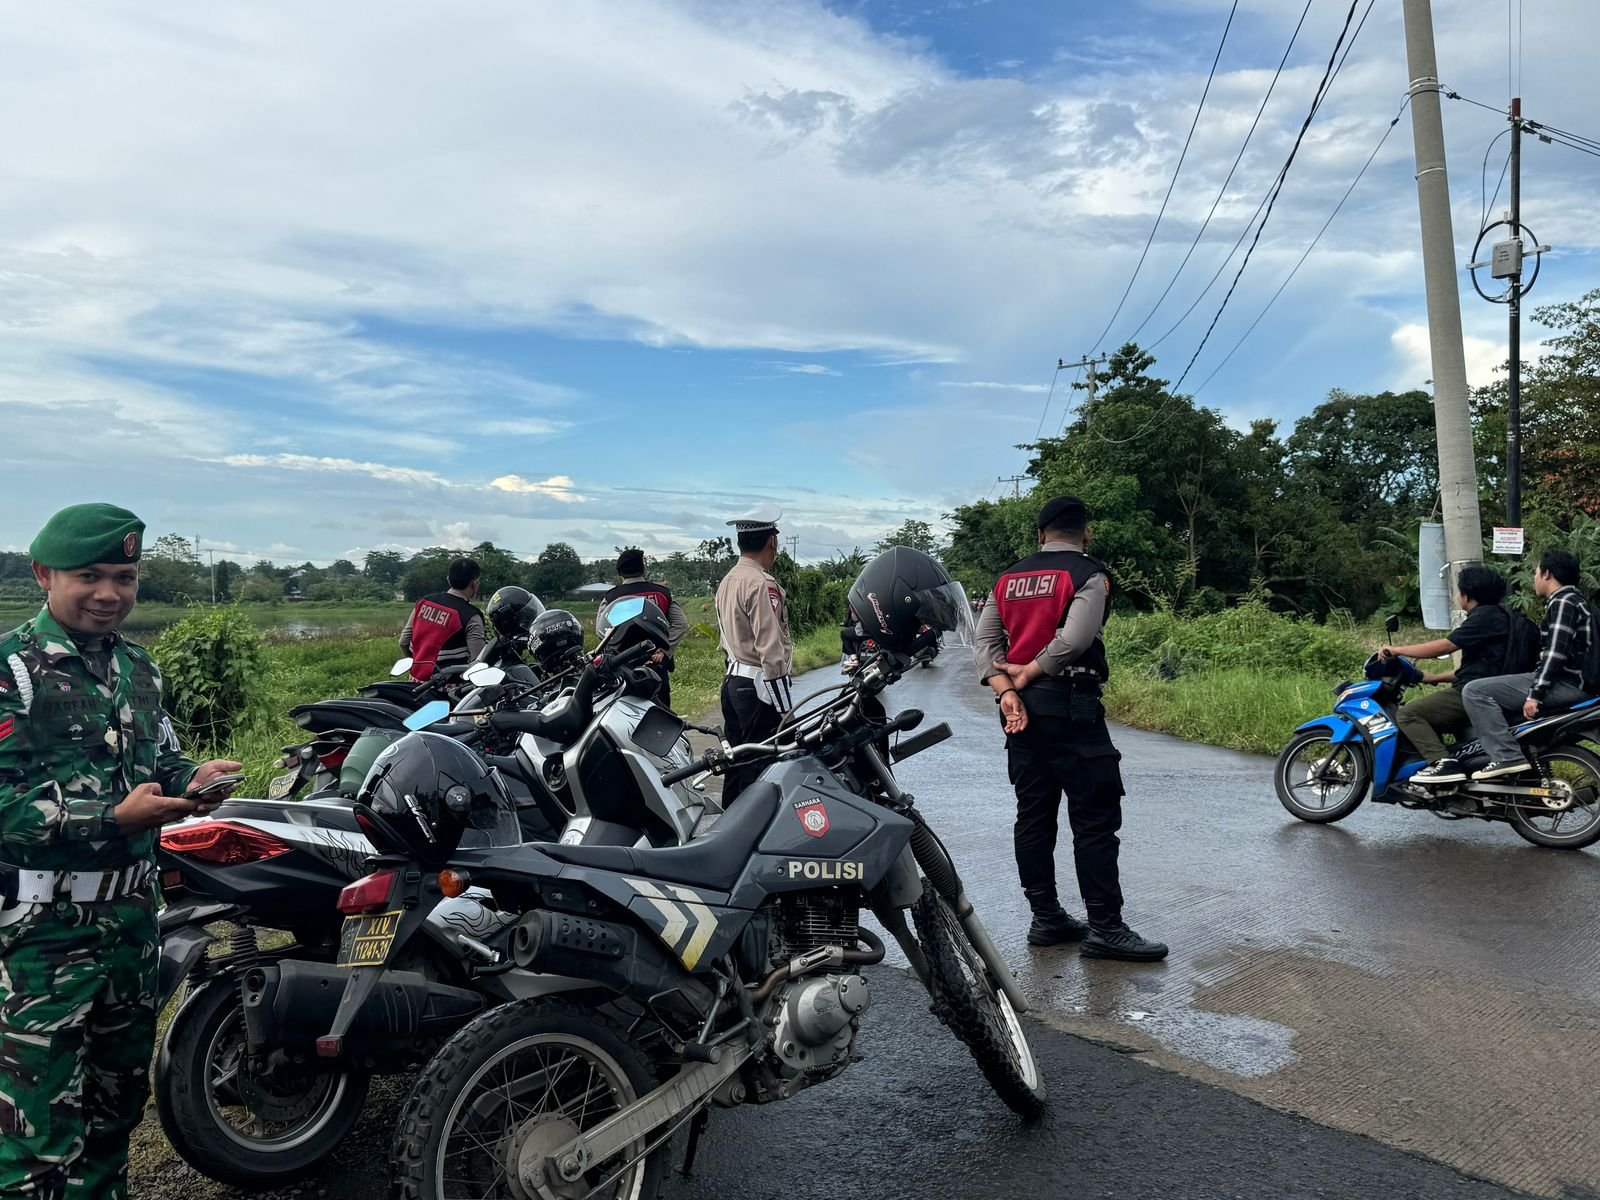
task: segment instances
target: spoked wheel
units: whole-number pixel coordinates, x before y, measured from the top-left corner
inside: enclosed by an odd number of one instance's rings
[[[259,1190],[305,1174],[323,1161],[339,1144],[361,1116],[369,1081],[365,1074],[283,1062],[263,1073],[250,1072],[245,1060],[245,1031],[237,981],[222,977],[192,994],[169,1025],[155,1069],[155,1096],[162,1127],[174,1149],[197,1170],[219,1181]]]
[[[1509,821],[1518,834],[1531,843],[1548,848],[1579,849],[1600,841],[1600,757],[1578,747],[1565,746],[1544,752],[1539,757],[1541,772],[1555,787],[1558,795],[1552,799],[1563,805],[1559,810],[1534,808],[1531,802],[1510,809]]]
[[[417,1078],[397,1125],[392,1195],[406,1200],[535,1200],[552,1195],[567,1200],[653,1200],[660,1186],[666,1147],[639,1143],[612,1160],[595,1164],[572,1180],[546,1174],[540,1183],[532,1179],[544,1160],[584,1130],[594,1127],[656,1086],[645,1058],[614,1023],[596,1012],[558,1001],[526,1001],[493,1008],[457,1032]]]
[[[1292,738],[1278,757],[1275,768],[1275,785],[1278,798],[1287,811],[1301,820],[1316,823],[1335,822],[1352,813],[1364,800],[1370,786],[1370,770],[1364,747],[1359,743],[1333,743],[1325,730],[1309,730]]]
[[[1028,1118],[1036,1117],[1043,1111],[1046,1092],[1038,1066],[1017,1013],[994,980],[949,903],[926,881],[922,895],[911,911],[929,967],[929,992],[933,999],[932,1012],[969,1048],[987,1080],[1008,1108]]]

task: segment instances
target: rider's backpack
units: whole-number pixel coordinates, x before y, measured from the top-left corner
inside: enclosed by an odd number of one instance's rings
[[[1509,626],[1505,657],[1505,674],[1520,674],[1533,672],[1537,667],[1541,645],[1540,627],[1522,613],[1508,610]]]

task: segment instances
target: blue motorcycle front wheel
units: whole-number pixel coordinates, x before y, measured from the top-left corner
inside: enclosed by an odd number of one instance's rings
[[[1275,787],[1278,798],[1285,809],[1300,820],[1315,823],[1330,823],[1343,819],[1360,806],[1370,789],[1371,771],[1364,744],[1357,742],[1334,743],[1326,730],[1308,730],[1295,736],[1280,753],[1275,766]]]

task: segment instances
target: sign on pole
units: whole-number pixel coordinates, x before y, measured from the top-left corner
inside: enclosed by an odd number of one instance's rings
[[[1425,523],[1420,526],[1418,567],[1420,591],[1420,602],[1424,625],[1431,629],[1446,630],[1450,628],[1451,608],[1447,575],[1444,527],[1441,523]]]
[[[1522,527],[1497,527],[1493,528],[1492,554],[1517,557],[1523,555],[1525,548],[1525,533]]]

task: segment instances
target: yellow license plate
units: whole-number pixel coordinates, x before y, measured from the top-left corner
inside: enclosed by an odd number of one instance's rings
[[[347,917],[342,928],[338,965],[355,967],[384,966],[402,915],[400,909],[387,912]]]

